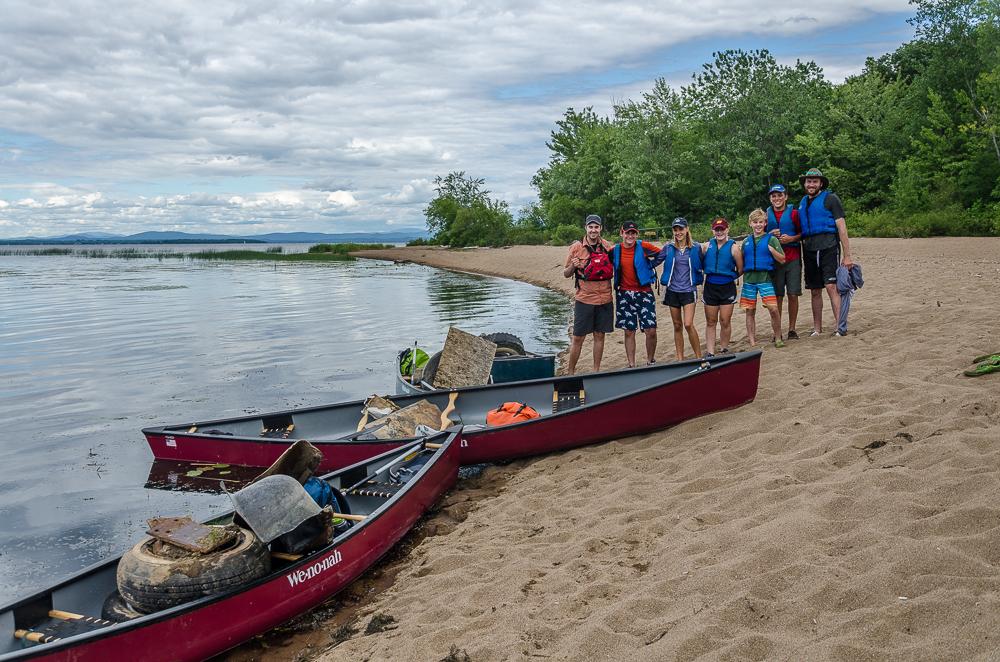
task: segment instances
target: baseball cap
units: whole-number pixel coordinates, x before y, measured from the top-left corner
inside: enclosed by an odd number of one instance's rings
[[[585,225],[595,224],[601,225],[603,228],[603,223],[602,219],[599,215],[591,214],[586,217],[585,221]]]
[[[672,223],[671,227],[679,227],[686,228],[688,227],[688,223],[686,219],[682,217],[676,217]]]
[[[633,221],[627,221],[622,224],[622,231],[627,231],[631,230],[638,231],[638,225]]]
[[[728,228],[729,226],[728,222],[725,218],[719,217],[714,220],[711,226],[713,230],[717,228]]]
[[[768,193],[772,193],[777,192],[785,193],[786,191],[785,187],[780,184],[775,184],[770,187]]]

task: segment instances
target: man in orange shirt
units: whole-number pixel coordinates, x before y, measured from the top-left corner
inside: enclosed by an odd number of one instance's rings
[[[636,330],[644,331],[647,365],[655,364],[655,352],[657,344],[656,301],[652,291],[652,284],[655,279],[655,271],[650,265],[650,260],[657,255],[662,247],[638,240],[638,228],[635,222],[629,221],[622,224],[621,233],[622,241],[613,248],[612,259],[615,273],[616,315],[616,327],[624,330],[624,342],[628,367],[636,367]]]
[[[585,337],[592,333],[594,337],[593,342],[594,371],[599,372],[603,354],[605,335],[613,330],[614,314],[612,303],[612,279],[614,274],[610,256],[612,245],[601,237],[603,222],[600,216],[593,214],[586,216],[585,224],[586,233],[583,239],[575,242],[570,246],[564,269],[564,278],[574,277],[576,281],[576,290],[574,310],[574,320],[566,373],[574,375]]]

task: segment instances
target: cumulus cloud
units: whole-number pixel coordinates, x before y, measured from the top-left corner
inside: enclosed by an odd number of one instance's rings
[[[335,231],[422,224],[421,212],[434,176],[463,169],[517,200],[531,199],[530,177],[548,158],[545,139],[567,106],[609,108],[614,100],[642,93],[657,75],[683,81],[699,63],[678,62],[678,47],[708,39],[753,41],[763,48],[778,37],[790,37],[837,77],[858,69],[869,52],[837,48],[811,53],[815,35],[843,29],[843,40],[853,39],[851,26],[884,12],[907,12],[907,0],[837,0],[807,7],[769,0],[624,2],[554,0],[542,5],[515,0],[476,4],[449,0],[420,7],[401,0],[292,1],[284,3],[179,1],[157,11],[122,0],[110,0],[99,7],[80,0],[43,5],[27,0],[7,0],[0,26],[0,181],[8,192],[3,236],[17,236],[20,228],[43,227],[62,235],[72,219],[106,231],[133,232],[180,223],[190,230],[214,231],[216,224],[248,223],[267,230],[305,229]],[[906,36],[890,34],[876,45],[890,50]]]

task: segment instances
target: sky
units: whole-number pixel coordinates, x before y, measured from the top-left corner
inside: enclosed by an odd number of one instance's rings
[[[615,103],[640,97],[660,77],[679,88],[721,49],[769,49],[781,63],[813,59],[835,83],[862,69],[866,57],[890,52],[912,37],[907,0],[835,0],[797,5],[773,0],[621,2],[500,0],[417,2],[378,0],[211,2],[176,0],[159,9],[137,2],[62,0],[0,1],[0,238],[100,232],[124,234],[158,230],[244,235],[296,231],[330,232],[385,231],[424,227],[422,210],[434,195],[434,178],[457,170],[486,180],[486,188],[516,209],[537,199],[529,180],[550,158],[545,142],[568,106],[609,113]]]

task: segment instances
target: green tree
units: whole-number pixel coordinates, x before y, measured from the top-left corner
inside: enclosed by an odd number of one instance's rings
[[[467,177],[464,171],[449,173],[446,177],[436,176],[435,181],[436,195],[424,210],[427,227],[437,243],[455,246],[468,246],[472,245],[491,246],[504,245],[508,240],[513,223],[513,219],[506,202],[489,198],[490,192],[484,188],[485,180]]]

